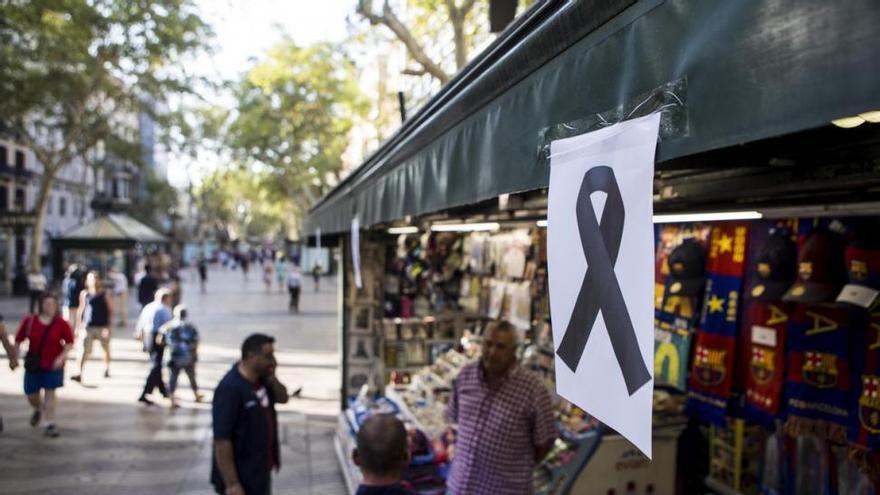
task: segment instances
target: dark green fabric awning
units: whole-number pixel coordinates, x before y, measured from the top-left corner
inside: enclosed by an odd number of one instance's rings
[[[310,236],[319,226],[324,234],[346,232],[355,213],[363,226],[478,202],[501,194],[546,187],[550,170],[539,162],[540,134],[549,127],[602,115],[624,118],[638,109],[639,99],[659,88],[673,87],[678,104],[675,124],[660,136],[657,162],[826,125],[830,120],[880,108],[880,2],[869,0],[830,2],[823,0],[749,0],[722,2],[691,0],[583,1],[539,3],[459,75],[371,157],[311,210],[306,229]]]
[[[125,247],[139,243],[148,244],[163,244],[168,243],[168,239],[151,228],[127,215],[121,214],[110,214],[96,218],[85,224],[75,227],[52,241],[56,245],[67,247],[80,247],[84,246],[116,248]]]

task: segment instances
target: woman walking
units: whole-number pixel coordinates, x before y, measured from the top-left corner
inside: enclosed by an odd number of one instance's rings
[[[279,292],[283,292],[286,278],[286,270],[287,270],[285,258],[283,254],[279,253],[278,254],[275,261],[275,274]]]
[[[104,378],[110,378],[109,370],[111,357],[110,352],[111,325],[113,313],[113,306],[111,296],[103,289],[99,273],[91,270],[86,277],[86,289],[81,292],[78,319],[78,329],[82,333],[80,338],[82,343],[79,367],[79,373],[70,379],[81,383],[86,362],[91,355],[94,341],[99,340],[104,352]]]
[[[302,274],[298,265],[294,263],[291,266],[288,272],[287,279],[287,285],[290,296],[289,305],[289,312],[294,312],[299,313],[299,300],[302,281]]]
[[[272,262],[267,261],[263,263],[263,280],[267,293],[271,291],[271,285],[274,271],[274,267]]]
[[[56,296],[45,292],[38,300],[38,313],[25,316],[20,323],[15,339],[15,354],[20,356],[20,346],[23,341],[28,340],[28,352],[24,359],[25,374],[24,379],[24,390],[33,411],[30,421],[31,426],[35,427],[42,424],[46,436],[54,438],[60,435],[55,423],[56,389],[63,386],[64,376],[63,368],[74,341],[73,331],[70,326],[59,314],[59,302]]]

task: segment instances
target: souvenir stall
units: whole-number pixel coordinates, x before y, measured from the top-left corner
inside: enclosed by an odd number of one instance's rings
[[[500,319],[512,322],[519,332],[521,364],[540,376],[551,392],[555,392],[554,349],[550,327],[546,258],[546,229],[533,220],[481,225],[440,223],[425,231],[397,234],[400,229],[386,228],[361,233],[360,246],[362,288],[355,287],[350,252],[344,255],[347,274],[344,285],[348,326],[343,346],[347,360],[345,389],[347,409],[340,415],[336,440],[337,452],[351,489],[357,485],[360,474],[349,459],[359,425],[371,414],[381,412],[396,413],[407,425],[411,435],[413,465],[404,477],[420,493],[443,493],[450,461],[454,458],[455,429],[444,416],[453,380],[464,365],[479,358],[482,332],[488,322]],[[677,435],[686,420],[681,413],[683,402],[660,395],[656,415],[655,451],[659,461],[651,464],[623,439],[612,434],[600,435],[599,423],[575,406],[553,394],[559,437],[549,456],[534,469],[535,494],[564,493],[574,487],[577,493],[603,493],[620,485],[656,489],[658,493],[674,491],[674,464]],[[596,481],[596,475],[609,480],[605,484]],[[588,469],[581,471],[592,456]],[[474,227],[488,230],[473,232]]]
[[[559,438],[553,452],[535,469],[535,493],[877,494],[880,351],[874,311],[879,285],[875,222],[880,216],[880,95],[873,67],[880,58],[880,6],[867,0],[832,6],[820,1],[729,3],[722,14],[710,1],[585,1],[564,9],[554,2],[538,3],[508,29],[359,168],[311,209],[306,232],[338,235],[342,246],[342,404],[337,440],[338,453],[352,489],[360,476],[348,460],[356,429],[367,415],[380,411],[395,412],[410,425],[413,462],[405,477],[422,493],[441,493],[449,461],[454,462],[455,429],[441,415],[452,379],[464,363],[477,358],[481,333],[488,320],[505,317],[522,330],[521,362],[553,384],[553,350],[546,307],[546,222],[549,142],[655,112],[661,113],[654,180],[655,318],[653,332],[655,348],[654,461],[648,460],[621,438],[561,399],[556,403]]]

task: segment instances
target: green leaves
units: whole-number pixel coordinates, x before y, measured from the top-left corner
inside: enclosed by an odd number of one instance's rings
[[[366,112],[368,105],[358,89],[354,65],[333,44],[321,43],[301,48],[288,38],[284,38],[269,51],[266,56],[247,72],[233,89],[237,104],[228,126],[226,142],[232,154],[241,165],[270,175],[283,188],[288,200],[308,204],[317,199],[336,178],[343,165],[342,157],[349,143],[349,133],[355,120]]]
[[[33,230],[33,246],[41,245],[47,195],[56,173],[76,157],[85,157],[102,142],[112,154],[106,158],[131,163],[140,163],[137,122],[138,113],[147,112],[158,118],[163,114],[164,103],[169,96],[189,92],[191,78],[184,68],[187,57],[202,48],[211,31],[197,14],[193,0],[8,0],[0,3],[0,124],[17,134],[34,152],[44,167],[36,208],[37,220]],[[31,252],[31,267],[38,266],[39,248]]]

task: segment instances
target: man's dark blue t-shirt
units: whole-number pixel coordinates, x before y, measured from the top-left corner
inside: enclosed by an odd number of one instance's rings
[[[360,485],[357,490],[356,495],[413,495],[413,492],[405,489],[398,483],[390,485],[374,486]]]
[[[255,386],[246,380],[239,372],[237,362],[220,382],[215,391],[212,408],[213,416],[213,431],[214,439],[227,439],[232,441],[236,469],[241,483],[247,495],[268,493],[270,486],[270,472],[273,467],[280,468],[280,455],[277,432],[277,416],[274,409],[275,399],[270,388],[265,383]],[[212,465],[211,481],[218,493],[225,493],[225,485],[214,457]]]

